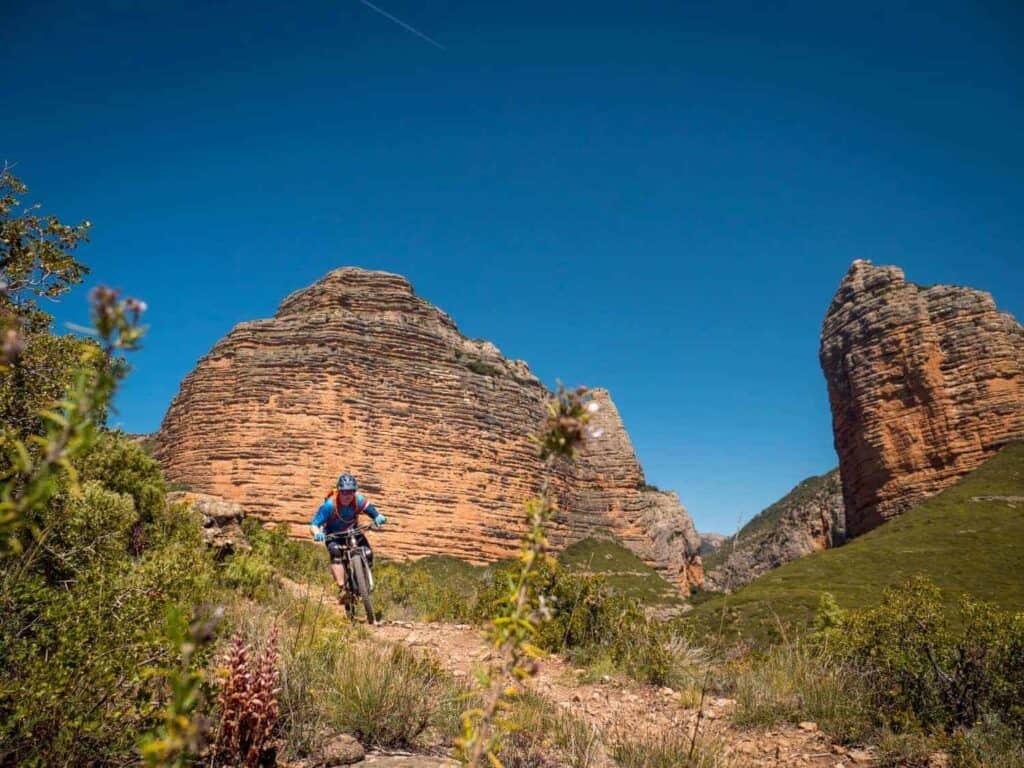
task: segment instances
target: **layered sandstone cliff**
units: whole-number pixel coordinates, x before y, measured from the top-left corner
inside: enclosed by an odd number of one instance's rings
[[[400,276],[349,268],[337,270],[284,300],[274,318],[239,324],[185,378],[158,433],[156,453],[171,481],[235,501],[260,519],[291,525],[297,535],[308,535],[307,522],[337,475],[346,469],[356,474],[367,495],[387,514],[390,522],[373,537],[381,554],[401,558],[444,552],[478,563],[508,557],[515,551],[522,531],[523,502],[538,492],[542,467],[531,437],[542,421],[548,392],[524,362],[505,359],[492,343],[464,338],[448,315],[415,295],[411,285]],[[702,580],[698,539],[690,518],[674,495],[646,491],[643,473],[614,404],[606,391],[594,390],[600,408],[593,423],[604,434],[586,445],[576,465],[556,478],[560,510],[551,533],[556,545],[566,545],[589,535],[614,535],[683,590]]]
[[[908,282],[897,267],[876,267],[866,261],[855,261],[841,283],[824,319],[819,359],[827,381],[833,419],[834,441],[839,456],[849,535],[859,535],[904,510],[917,501],[943,489],[988,459],[1006,442],[1024,437],[1024,329],[1011,315],[999,311],[990,295],[968,288],[945,286],[922,287]]]
[[[706,571],[705,588],[717,590],[733,590],[776,567],[814,552],[840,545],[845,541],[845,523],[844,504],[838,469],[824,475],[809,478],[801,482],[786,495],[751,519],[736,535],[725,540],[714,553],[705,556],[704,561]]]

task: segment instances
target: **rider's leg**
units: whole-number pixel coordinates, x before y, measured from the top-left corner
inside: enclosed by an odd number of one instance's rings
[[[332,563],[330,565],[330,570],[336,583],[339,588],[344,589],[346,581],[345,569],[342,563]]]
[[[339,544],[333,541],[327,543],[327,547],[330,557],[329,569],[339,589],[344,589],[346,584],[346,575],[343,560],[342,550]]]

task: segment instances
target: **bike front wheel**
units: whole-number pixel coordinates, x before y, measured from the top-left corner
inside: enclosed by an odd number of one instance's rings
[[[352,563],[358,595],[362,602],[366,611],[367,621],[371,625],[375,623],[375,616],[372,604],[370,585],[369,566],[363,557],[355,557]]]

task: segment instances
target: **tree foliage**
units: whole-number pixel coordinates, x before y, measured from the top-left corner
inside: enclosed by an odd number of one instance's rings
[[[91,222],[84,221],[76,225],[63,224],[55,215],[39,215],[39,203],[27,208],[21,208],[21,197],[28,189],[11,171],[6,164],[0,172],[0,283],[3,287],[3,296],[0,300],[0,307],[22,318],[31,319],[38,307],[37,300],[42,297],[53,299],[65,293],[80,282],[89,270],[71,254],[77,246],[87,241]]]

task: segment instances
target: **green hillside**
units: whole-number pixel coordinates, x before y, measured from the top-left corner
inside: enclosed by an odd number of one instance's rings
[[[884,587],[897,585],[918,572],[928,575],[944,592],[951,603],[964,593],[1014,610],[1024,608],[1024,442],[1005,447],[998,455],[954,486],[840,548],[815,553],[771,571],[731,595],[716,596],[696,607],[689,617],[705,630],[717,629],[725,609],[725,627],[730,635],[765,638],[778,635],[780,626],[805,624],[813,615],[823,592],[831,592],[843,608],[868,606],[879,602]]]
[[[568,570],[597,573],[604,577],[611,588],[650,605],[681,605],[683,601],[677,588],[667,581],[630,550],[618,542],[607,539],[587,538],[568,547],[557,556],[560,564]]]
[[[569,571],[601,574],[612,589],[650,605],[682,605],[683,601],[677,589],[622,544],[608,539],[587,538],[572,545],[558,554],[557,558],[561,566]],[[476,566],[456,558],[444,555],[432,555],[415,561],[399,562],[379,558],[378,563],[385,568],[380,573],[385,574],[392,567],[398,575],[409,578],[423,576],[469,600],[488,578],[493,570],[512,561],[505,560],[487,565]],[[383,580],[390,577],[382,574]]]
[[[817,494],[827,488],[830,482],[834,482],[838,470],[834,469],[823,475],[810,477],[802,481],[783,497],[757,514],[742,527],[735,536],[725,539],[715,551],[703,558],[705,572],[711,571],[723,565],[732,553],[738,544],[770,532],[789,509],[802,505]]]

